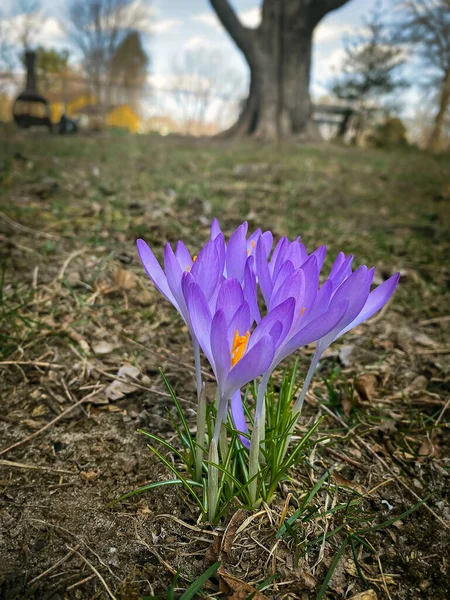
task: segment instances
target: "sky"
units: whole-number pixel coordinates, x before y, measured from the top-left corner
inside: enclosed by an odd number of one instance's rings
[[[145,35],[145,47],[151,57],[151,82],[156,89],[166,87],[172,73],[174,61],[190,49],[206,49],[220,52],[228,67],[241,75],[243,80],[249,76],[245,61],[231,39],[218,21],[208,0],[147,0],[145,13],[138,26]],[[314,36],[311,91],[314,101],[328,94],[331,82],[338,72],[344,56],[344,38],[362,28],[363,17],[368,17],[375,6],[376,0],[351,0],[341,8],[328,14],[317,26]],[[43,25],[37,41],[45,45],[60,48],[70,47],[64,30],[64,22],[70,0],[41,0]],[[260,0],[232,0],[232,4],[244,24],[253,28],[258,25]],[[20,19],[17,0],[0,0],[0,16],[9,20]],[[404,114],[412,113],[419,99],[417,90],[411,88],[402,94]],[[393,0],[384,0],[386,7]]]

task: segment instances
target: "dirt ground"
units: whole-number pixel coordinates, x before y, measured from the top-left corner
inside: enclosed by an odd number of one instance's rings
[[[62,137],[0,129],[0,599],[136,599],[166,595],[177,571],[176,597],[218,559],[221,568],[203,588],[203,597],[385,600],[444,599],[450,598],[450,533],[449,252],[450,180],[448,156],[432,156],[418,151],[386,152],[330,146],[255,146],[108,134]],[[397,294],[383,313],[340,339],[323,359],[310,391],[298,434],[307,429],[320,414],[326,416],[308,456],[283,485],[274,503],[252,512],[238,507],[215,529],[199,520],[198,509],[180,488],[159,488],[106,509],[106,503],[146,483],[170,479],[170,474],[147,449],[138,427],[174,440],[167,409],[174,414],[158,370],[162,366],[194,427],[195,391],[189,336],[174,310],[154,290],[140,267],[134,247],[135,238],[143,236],[161,257],[164,242],[183,239],[192,252],[207,240],[210,218],[218,216],[227,235],[245,218],[251,228],[271,228],[275,236],[299,235],[310,250],[325,242],[328,248],[327,265],[339,250],[355,254],[355,264],[375,265],[377,283],[400,269],[402,276]],[[311,504],[324,516],[301,523],[296,536],[276,536],[285,515],[289,515],[330,467],[336,471]],[[343,515],[330,509],[359,498],[361,503]],[[304,374],[311,348],[300,353],[300,374]],[[213,395],[213,381],[205,364],[208,392]],[[127,383],[121,378],[124,371],[134,376]]]

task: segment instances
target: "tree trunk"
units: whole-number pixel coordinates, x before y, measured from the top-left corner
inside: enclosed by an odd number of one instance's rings
[[[442,131],[447,111],[450,104],[450,70],[448,70],[444,78],[440,99],[438,112],[435,118],[433,129],[428,142],[428,149],[432,151],[438,151],[440,148],[440,143]]]
[[[259,139],[272,140],[294,136],[311,137],[314,128],[312,122],[312,106],[309,91],[313,32],[316,25],[327,12],[344,4],[347,0],[321,0],[321,2],[309,2],[309,0],[264,0],[262,8],[262,18],[260,26],[254,30],[244,27],[239,20],[227,0],[210,0],[221,21],[246,58],[250,71],[250,89],[244,108],[236,124],[222,135],[226,137],[249,135]]]

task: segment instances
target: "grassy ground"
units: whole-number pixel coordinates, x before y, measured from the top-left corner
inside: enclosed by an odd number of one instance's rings
[[[62,138],[2,131],[0,149],[0,322],[0,598],[132,598],[165,593],[178,569],[180,593],[218,558],[222,569],[204,588],[206,594],[222,593],[234,598],[340,598],[445,599],[450,588],[449,543],[449,345],[448,281],[450,181],[447,156],[435,157],[419,152],[383,152],[327,146],[240,146],[108,134]],[[227,234],[244,218],[253,227],[271,228],[276,236],[300,234],[309,249],[326,243],[329,263],[338,250],[354,253],[356,264],[376,265],[378,282],[400,269],[401,285],[383,317],[348,334],[324,359],[310,393],[301,427],[303,431],[321,414],[326,415],[316,444],[273,505],[253,514],[240,509],[224,531],[197,523],[198,512],[181,490],[156,490],[106,511],[108,501],[147,482],[167,479],[168,473],[152,457],[135,429],[142,427],[171,438],[171,425],[166,415],[167,397],[156,369],[163,367],[191,418],[194,414],[192,360],[187,332],[174,312],[148,283],[135,255],[134,240],[142,235],[160,255],[164,242],[184,239],[193,252],[206,241],[211,216],[217,216]],[[310,502],[318,516],[297,523],[291,534],[276,538],[277,530],[331,466],[336,470]],[[117,381],[120,367],[132,365],[138,384],[131,388]],[[425,505],[387,526],[376,527],[408,511],[432,492]],[[331,509],[357,500],[356,508],[344,513]],[[302,372],[312,351],[304,349],[299,365]],[[266,581],[264,592],[254,591]]]

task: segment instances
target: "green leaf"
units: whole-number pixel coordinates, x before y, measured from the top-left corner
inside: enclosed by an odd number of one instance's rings
[[[218,561],[209,567],[200,577],[195,580],[183,594],[180,598],[180,600],[192,600],[195,596],[201,589],[206,582],[216,573],[221,563]]]
[[[346,537],[340,547],[338,551],[334,557],[329,569],[316,598],[316,600],[322,600],[326,592],[326,590],[333,574],[348,544],[348,538]]]
[[[151,483],[143,486],[125,494],[107,504],[104,508],[107,509],[133,496],[155,488],[171,485],[179,485],[183,483],[181,479],[174,479],[165,481]],[[199,483],[191,480],[187,480],[190,484],[196,486],[201,487],[203,486]]]

